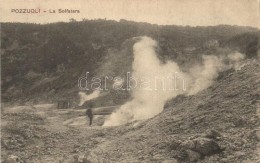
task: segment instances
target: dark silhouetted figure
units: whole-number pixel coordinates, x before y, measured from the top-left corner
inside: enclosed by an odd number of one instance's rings
[[[92,106],[89,106],[91,107],[87,109],[86,113],[89,118],[90,122],[89,123],[90,127],[92,125],[93,115],[92,110]]]

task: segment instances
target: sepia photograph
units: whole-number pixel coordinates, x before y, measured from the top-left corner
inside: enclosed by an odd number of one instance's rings
[[[1,113],[1,163],[260,163],[260,0],[0,0],[0,17]]]

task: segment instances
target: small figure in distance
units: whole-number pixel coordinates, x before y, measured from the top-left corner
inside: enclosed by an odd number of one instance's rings
[[[92,124],[93,117],[92,108],[92,104],[90,104],[88,109],[86,111],[86,115],[88,116],[89,120],[89,126],[93,125]]]

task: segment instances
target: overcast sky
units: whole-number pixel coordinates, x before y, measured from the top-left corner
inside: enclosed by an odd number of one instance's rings
[[[249,26],[260,27],[259,7],[260,9],[259,0],[0,0],[1,4],[0,5],[0,18],[1,22],[26,22],[45,23],[61,21],[67,21],[71,18],[78,20],[82,20],[82,18],[92,19],[105,18],[115,20],[126,19],[140,22],[147,22],[155,24],[173,24],[178,25],[203,26],[223,24]],[[62,9],[75,9],[80,10],[80,14],[57,14],[44,13],[38,14],[25,14],[11,13],[11,9],[22,9],[24,8],[28,9],[33,8],[38,8],[46,10],[53,9],[53,10]]]

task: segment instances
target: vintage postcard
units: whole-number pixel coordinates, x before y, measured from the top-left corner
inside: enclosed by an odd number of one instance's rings
[[[1,163],[196,163],[260,163],[260,94],[260,42],[260,0],[255,0],[0,0],[1,108]]]

